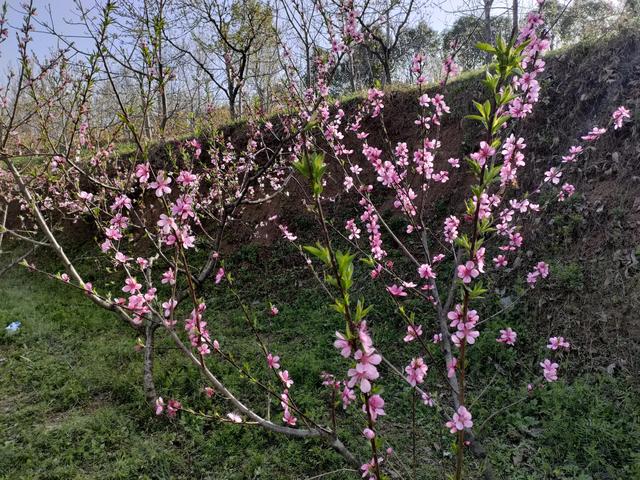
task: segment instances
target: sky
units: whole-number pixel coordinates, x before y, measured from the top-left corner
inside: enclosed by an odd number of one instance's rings
[[[82,27],[68,23],[74,18],[75,6],[73,0],[33,0],[38,13],[36,18],[39,23],[53,24],[59,32],[68,35],[76,35],[74,40],[79,47],[92,45],[89,39],[81,38],[82,32]],[[16,32],[21,26],[23,10],[20,6],[24,0],[6,0],[8,5],[9,38],[0,47],[0,73],[5,73],[8,68],[16,66],[17,47]],[[436,30],[441,31],[451,26],[457,17],[453,12],[459,10],[472,0],[431,0],[432,6],[416,14],[427,21],[430,26]],[[36,54],[41,57],[45,55],[59,44],[59,40],[44,31],[45,29],[40,25],[36,25],[36,31],[32,34],[33,40],[29,48]],[[525,11],[533,5],[533,0],[521,0],[521,11]],[[95,0],[78,0],[84,7],[89,8],[95,5]],[[505,2],[511,0],[495,0],[496,9],[504,9]]]
[[[37,11],[36,20],[41,23],[52,24],[63,33],[67,35],[79,35],[82,31],[81,27],[66,24],[64,20],[71,20],[74,16],[74,0],[33,0]],[[0,47],[0,72],[5,73],[7,68],[16,66],[17,48],[16,32],[21,28],[24,10],[21,6],[25,0],[6,0],[8,8],[9,37]],[[58,44],[57,39],[51,35],[44,32],[44,28],[36,23],[30,46],[30,50],[41,57],[47,54],[52,48],[56,48]],[[89,40],[78,38],[74,40],[80,44],[87,45]],[[94,5],[93,1],[82,0],[85,5]]]

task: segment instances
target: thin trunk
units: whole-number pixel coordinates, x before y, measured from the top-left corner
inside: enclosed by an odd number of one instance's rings
[[[2,217],[2,221],[0,231],[0,253],[2,253],[2,247],[4,236],[4,230],[6,227],[7,218],[8,216],[9,204],[6,204],[4,210]]]
[[[160,89],[161,116],[161,120],[159,128],[161,138],[164,139],[165,137],[165,131],[168,120],[168,114],[166,93],[163,76],[162,72],[160,75],[161,80]],[[162,66],[161,64],[159,70],[162,71]]]
[[[515,38],[517,34],[518,30],[519,17],[518,4],[518,0],[513,0],[512,9],[512,38]]]
[[[350,84],[351,92],[355,92],[356,88],[355,87],[355,70],[354,59],[352,50],[349,50],[349,72]]]
[[[7,166],[13,177],[21,193],[22,198],[30,207],[35,218],[34,219],[53,250],[63,264],[65,270],[74,281],[80,286],[85,286],[84,281],[49,227],[43,215],[34,198],[18,170],[8,156],[0,157]],[[134,327],[136,327],[127,313],[120,307],[115,304],[101,298],[93,293],[87,292],[88,297],[97,305],[107,310],[114,311],[126,322]]]
[[[159,76],[159,92],[161,112],[161,117],[159,127],[159,132],[160,136],[164,141],[165,135],[165,130],[167,125],[168,119],[167,96],[166,97],[165,79],[164,64],[163,66],[161,55],[161,50],[159,50],[158,74]]]
[[[390,54],[389,50],[385,49],[385,51],[383,55],[383,60],[382,64],[384,72],[384,84],[386,85],[390,85],[392,80],[391,77],[390,58]]]
[[[386,48],[391,45],[391,35],[390,31],[391,29],[390,20],[390,16],[391,6],[389,0],[387,3],[386,18],[386,22],[385,20],[386,25],[385,38],[386,42],[385,47]]]
[[[149,322],[145,327],[145,341],[144,352],[143,375],[143,386],[146,400],[149,405],[154,406],[157,398],[153,375],[154,357],[155,332],[158,326]]]
[[[162,36],[158,34],[158,63],[159,85],[161,112],[161,120],[159,128],[161,139],[165,140],[165,131],[168,120],[168,113],[166,91],[166,83],[162,53]],[[163,16],[163,10],[164,6],[163,2],[159,2],[159,16],[160,22],[162,22]]]
[[[493,43],[493,37],[491,25],[491,9],[493,0],[484,0],[484,34],[485,42],[491,44]],[[485,55],[486,61],[488,64],[491,60],[491,54],[487,53]]]
[[[311,56],[312,58],[311,49],[311,43],[309,40],[306,29],[304,29],[304,37],[303,42],[305,49],[305,64],[306,68],[305,77],[305,87],[310,89],[312,82],[311,72],[312,66]]]
[[[229,112],[231,119],[231,120],[235,120],[237,118],[236,107],[236,97],[235,93],[231,92],[228,97],[228,102]]]
[[[12,261],[0,270],[0,276],[5,275],[3,274],[10,270],[21,262],[26,259],[41,246],[39,245],[34,245],[33,247],[23,254],[17,258]]]
[[[148,104],[145,99],[144,78],[140,78],[139,87],[140,85],[140,97],[141,105],[140,105],[142,116],[142,127],[143,135],[148,139],[146,140],[151,140],[151,135],[149,119],[149,111]]]
[[[312,80],[311,73],[312,75],[311,68],[311,59],[310,48],[308,45],[306,48],[305,55],[306,69],[305,84],[306,88],[310,88],[311,86]]]

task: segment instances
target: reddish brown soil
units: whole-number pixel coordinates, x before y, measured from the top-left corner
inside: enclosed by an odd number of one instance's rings
[[[640,153],[640,32],[626,32],[600,45],[582,45],[551,57],[542,80],[541,100],[532,116],[515,133],[526,138],[527,167],[521,175],[522,192],[539,182],[545,170],[557,162],[570,146],[595,125],[606,125],[612,111],[619,105],[626,105],[632,112],[632,121],[621,130],[608,133],[597,145],[597,149],[588,151],[580,165],[570,178],[583,197],[570,206],[556,205],[544,221],[526,227],[527,255],[543,258],[551,256],[559,265],[576,265],[581,273],[580,287],[555,283],[534,293],[532,315],[544,331],[570,332],[575,343],[583,346],[578,354],[595,368],[637,369],[640,338],[640,318],[637,314],[640,301],[640,176],[638,169]],[[292,181],[288,193],[258,207],[247,208],[241,223],[235,224],[225,239],[224,251],[231,250],[248,239],[267,247],[279,233],[273,225],[254,238],[256,224],[276,213],[293,231],[304,230],[312,223],[303,208],[304,196]],[[479,139],[477,129],[463,117],[471,111],[471,99],[482,98],[482,89],[477,77],[451,83],[446,93],[452,113],[443,123],[441,137],[443,146],[438,161],[443,163],[451,156],[459,157],[469,152]],[[413,148],[418,140],[414,120],[417,114],[416,91],[388,91],[385,97],[384,120],[392,144],[403,141]],[[449,183],[434,188],[428,193],[433,207],[427,214],[441,223],[439,206],[449,210],[459,210],[468,191],[469,178],[455,174]],[[334,199],[328,207],[341,220],[354,210],[354,197],[341,194],[336,182],[330,182],[325,193]],[[364,124],[372,145],[381,146],[383,136],[379,120],[370,120]],[[239,125],[227,130],[236,145],[244,143],[245,126]],[[165,161],[166,144],[155,149],[151,161],[158,163]],[[354,112],[359,99],[343,104],[347,115]],[[337,177],[338,166],[328,158],[330,176]],[[358,144],[351,140],[346,144],[359,153]],[[87,230],[82,237],[89,238],[94,234]],[[74,236],[81,227],[75,226]]]

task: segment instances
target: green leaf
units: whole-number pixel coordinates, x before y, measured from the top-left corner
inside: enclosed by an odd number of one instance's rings
[[[357,323],[364,319],[372,309],[373,305],[367,306],[369,307],[364,307],[364,301],[361,297],[357,303],[356,307],[355,318],[355,322]]]
[[[498,176],[502,166],[502,164],[496,164],[490,168],[485,172],[484,183],[485,188],[493,182]]]
[[[484,125],[486,129],[486,121],[482,116],[478,115],[466,115],[465,117],[466,119],[475,120],[483,124]]]
[[[318,242],[317,242],[315,247],[313,246],[303,246],[303,249],[309,253],[317,258],[325,264],[328,265],[330,264],[330,257],[329,250]]]
[[[479,176],[481,169],[481,168],[477,161],[472,159],[468,157],[465,157],[465,160],[472,170],[475,175]]]
[[[346,310],[346,308],[344,302],[340,299],[335,299],[335,303],[331,307],[339,313],[343,315],[345,314]]]
[[[376,263],[374,259],[370,256],[364,258],[360,258],[360,261],[366,265],[370,267],[375,267]]]
[[[336,288],[338,288],[338,284],[334,276],[327,274],[326,274],[324,278],[326,283]]]
[[[502,125],[506,122],[511,118],[510,115],[502,115],[499,117],[494,119],[494,120],[492,128],[492,134],[495,135]]]
[[[483,106],[485,113],[485,117],[488,119],[490,117],[491,111],[491,105],[489,101],[490,100],[486,100],[483,105]]]
[[[495,229],[491,228],[491,219],[489,218],[484,218],[479,222],[479,226],[478,230],[480,235],[483,235]],[[477,247],[479,248],[480,245],[478,243]]]
[[[493,54],[495,54],[496,50],[491,44],[483,42],[479,42],[474,46],[480,50]]]
[[[305,125],[304,129],[305,131],[309,131],[316,127],[318,125],[318,121],[316,120],[311,120]]]
[[[473,287],[470,291],[469,294],[469,298],[472,300],[480,298],[482,298],[483,294],[487,292],[487,289],[483,287],[482,281],[475,283]]]
[[[474,105],[480,114],[483,119],[487,119],[487,115],[485,111],[484,105],[474,100],[475,101],[472,101]]]
[[[458,237],[455,242],[457,246],[458,246],[466,250],[470,250],[471,246],[468,236],[464,234]]]
[[[293,163],[293,167],[304,177],[308,179],[310,178],[310,172],[308,164],[304,161],[302,160],[298,160]]]
[[[324,154],[315,152],[314,153],[306,156],[303,160],[307,165],[307,167],[311,181],[313,194],[317,196],[321,194],[323,190],[323,177],[326,169],[326,165],[324,162]]]

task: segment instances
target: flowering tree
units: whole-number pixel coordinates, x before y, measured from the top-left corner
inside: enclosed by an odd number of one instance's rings
[[[94,51],[78,77],[51,74],[64,65],[64,54],[39,67],[27,53],[34,7],[27,5],[20,48],[20,66],[8,105],[0,152],[6,171],[0,171],[5,209],[18,201],[26,219],[20,230],[2,228],[17,239],[53,248],[65,272],[45,273],[32,263],[27,266],[84,293],[95,305],[115,312],[127,325],[144,335],[144,387],[147,400],[158,415],[196,414],[212,421],[254,425],[295,438],[320,438],[369,479],[389,478],[394,451],[385,442],[379,426],[390,407],[389,397],[380,387],[383,367],[411,388],[415,416],[415,398],[443,413],[441,426],[456,437],[455,479],[463,478],[466,447],[475,445],[473,410],[467,400],[468,353],[494,314],[479,318],[488,276],[505,267],[524,243],[523,226],[530,217],[543,213],[548,203],[538,200],[544,191],[554,190],[553,199],[563,201],[576,190],[565,180],[587,145],[606,133],[606,128],[594,128],[549,170],[536,188],[526,193],[517,186],[518,170],[525,165],[525,139],[519,136],[518,123],[529,115],[539,97],[538,77],[546,65],[540,55],[549,47],[541,14],[532,11],[519,35],[478,46],[493,57],[483,80],[488,99],[474,103],[478,113],[469,117],[481,130],[479,145],[465,160],[472,183],[462,214],[452,210],[437,229],[429,221],[428,206],[434,202],[434,189],[464,169],[460,159],[439,157],[441,121],[450,110],[445,101],[447,80],[459,72],[452,55],[446,59],[439,93],[425,92],[424,57],[416,55],[411,68],[417,79],[420,114],[414,121],[420,132],[418,145],[391,144],[384,119],[384,92],[372,88],[352,118],[329,100],[330,81],[342,57],[361,39],[351,1],[342,3],[341,25],[324,13],[331,49],[315,60],[316,83],[300,92],[292,82],[281,100],[281,113],[269,120],[256,114],[249,117],[242,143],[219,134],[205,140],[194,138],[172,144],[164,161],[151,157],[116,90],[103,53],[115,4],[106,2]],[[343,371],[321,374],[331,399],[326,415],[312,415],[296,400],[294,379],[281,358],[260,334],[233,274],[225,270],[222,242],[225,232],[250,209],[280,194],[294,177],[304,186],[307,203],[317,217],[321,235],[316,245],[299,245],[296,233],[272,216],[283,236],[296,245],[333,300],[332,306],[342,318],[334,344],[344,361]],[[162,328],[203,378],[202,395],[224,397],[231,407],[226,414],[200,412],[156,389],[153,379],[154,340],[156,331]],[[376,345],[369,319],[372,304],[364,298],[353,300],[357,256],[369,266],[370,277],[395,304],[398,316],[406,323],[404,369],[393,365]],[[257,342],[267,374],[255,374],[238,360],[210,326],[203,287],[228,288],[245,315],[247,340]],[[89,221],[95,228],[107,269],[119,272],[122,281],[114,291],[86,282],[67,254],[59,236],[62,221]],[[120,105],[122,126],[136,139],[137,150],[129,156],[114,156],[114,141],[103,144],[90,136],[90,94],[101,65]],[[281,408],[281,421],[239,397],[214,369],[224,363]],[[362,214],[337,229],[325,210],[334,176],[342,189],[356,196]],[[558,336],[548,339],[549,355],[540,361],[541,381],[557,381],[561,353],[571,348],[568,340]],[[340,406],[356,423],[370,453],[360,459],[360,445],[347,445],[338,428]],[[377,199],[378,190],[393,195],[393,211],[402,215],[406,231],[402,237],[389,226],[388,212]],[[69,119],[54,136],[45,106],[53,104],[59,99]],[[537,259],[525,279],[532,288],[549,275],[549,265]],[[391,244],[413,265],[411,273],[395,267],[387,258]],[[514,348],[518,333],[507,326],[496,340],[496,348]],[[411,310],[410,297],[433,307],[433,315],[422,319]],[[612,126],[619,129],[631,114],[622,106],[613,113]],[[364,122],[380,122],[382,138],[371,138]],[[441,396],[429,386],[434,375],[443,380],[447,390]],[[28,144],[18,138],[32,124],[39,132]],[[43,82],[51,81],[58,96],[40,97]],[[346,144],[347,137],[359,143],[364,164]],[[45,160],[23,166],[19,161],[33,157]],[[351,252],[337,249],[338,242],[350,244]],[[285,67],[285,76],[292,78],[295,67]],[[270,305],[270,315],[279,315],[278,307]],[[418,463],[413,449],[414,476]]]
[[[35,72],[39,65],[27,54],[36,11],[31,4],[26,5],[20,48],[20,70],[16,76],[13,96],[5,107],[11,114],[3,127],[2,160],[7,170],[2,172],[4,210],[18,201],[26,219],[20,230],[2,229],[18,239],[52,248],[66,271],[49,274],[28,263],[27,267],[84,292],[96,305],[115,312],[127,324],[143,334],[145,395],[157,414],[175,415],[179,411],[200,415],[174,399],[166,401],[156,391],[153,380],[154,338],[156,330],[162,327],[209,384],[202,390],[208,397],[216,393],[228,399],[233,410],[226,415],[206,418],[225,422],[257,424],[269,430],[300,438],[321,438],[355,465],[357,460],[330,428],[320,425],[301,410],[286,391],[294,382],[254,329],[247,309],[247,325],[252,329],[275,379],[268,382],[257,378],[210,333],[205,316],[207,306],[200,293],[205,283],[224,284],[234,289],[233,278],[225,273],[221,247],[224,232],[248,210],[276,196],[291,178],[290,160],[298,154],[300,134],[310,127],[316,110],[328,93],[327,87],[348,43],[354,41],[354,26],[329,25],[333,51],[317,60],[317,84],[298,95],[293,86],[282,100],[282,113],[270,122],[256,114],[248,122],[244,141],[237,145],[220,133],[203,143],[198,138],[182,142],[168,149],[168,160],[160,164],[149,157],[149,146],[129,116],[130,110],[119,92],[104,51],[116,5],[109,0],[102,10],[94,53],[88,56],[86,67],[75,80],[62,75],[58,83],[60,92],[73,87],[72,101],[61,113],[71,116],[62,133],[52,129],[47,116],[42,118],[41,85],[64,60],[63,54]],[[109,264],[104,268],[121,272],[124,284],[115,292],[107,292],[84,280],[59,240],[59,225],[65,220],[88,221],[96,228],[100,248]],[[115,158],[113,140],[103,145],[90,135],[90,105],[88,99],[101,66],[120,107],[121,127],[128,129],[138,147],[132,155]],[[285,427],[242,402],[210,368],[211,361],[226,363],[283,406]],[[27,144],[18,138],[28,128],[35,117],[40,132]],[[196,247],[207,252],[206,260],[193,254]],[[187,306],[187,319],[178,323],[178,317]],[[305,428],[295,428],[297,416],[303,419]],[[32,157],[45,159],[41,162],[19,163]],[[44,105],[52,104],[55,98],[47,97]]]
[[[371,459],[360,467],[364,478],[383,479],[388,454],[376,425],[386,406],[380,389],[376,387],[384,357],[376,345],[366,317],[372,307],[351,298],[355,257],[360,256],[371,268],[370,279],[382,285],[397,307],[397,312],[407,325],[403,340],[412,357],[403,371],[386,362],[390,372],[401,376],[427,406],[433,407],[440,396],[427,389],[429,366],[437,370],[433,375],[445,377],[451,399],[449,419],[442,423],[457,437],[455,479],[462,478],[465,447],[475,442],[473,416],[466,402],[467,353],[481,333],[481,326],[501,312],[494,312],[481,320],[478,311],[487,290],[485,277],[500,272],[524,243],[523,226],[531,217],[542,214],[550,202],[537,202],[548,190],[556,191],[551,200],[561,202],[575,193],[575,187],[565,180],[587,145],[596,141],[609,129],[595,127],[580,139],[583,143],[571,147],[560,164],[549,168],[536,188],[525,192],[518,186],[518,170],[525,166],[525,139],[518,135],[518,122],[530,115],[539,95],[538,77],[546,65],[541,56],[549,45],[541,13],[531,12],[523,29],[506,41],[498,37],[496,45],[477,44],[492,57],[483,82],[488,99],[474,104],[478,113],[467,117],[480,125],[482,134],[477,150],[464,159],[473,180],[461,217],[453,212],[444,221],[442,230],[435,229],[429,218],[428,206],[436,200],[432,191],[462,169],[460,158],[439,159],[441,119],[450,111],[443,94],[448,78],[458,72],[451,56],[444,65],[442,91],[432,96],[422,91],[422,83],[419,79],[417,101],[422,109],[415,123],[421,131],[420,142],[412,152],[406,143],[392,144],[385,128],[383,92],[373,88],[354,118],[347,118],[338,104],[332,114],[327,103],[321,110],[321,127],[324,142],[315,146],[324,153],[306,151],[294,166],[310,185],[308,201],[317,217],[324,236],[316,245],[302,247],[309,264],[316,258],[324,272],[324,281],[333,289],[334,309],[344,316],[344,328],[337,332],[335,346],[352,367],[330,379],[329,387],[341,395],[344,410],[355,403],[365,414],[362,434],[371,445]],[[322,196],[328,183],[325,155],[337,159],[343,191],[356,194],[363,214],[347,220],[342,231],[335,232],[357,253],[353,254],[334,249],[330,230],[337,229],[326,217],[323,206],[332,196]],[[541,359],[540,366],[544,383],[558,380],[559,355],[571,346],[561,335],[547,340],[551,358]],[[426,326],[404,302],[413,297],[432,304],[435,315]],[[541,260],[533,263],[525,281],[532,288],[550,274],[549,265]],[[393,262],[386,260],[388,248],[396,248],[414,267],[413,274],[394,267]],[[517,332],[509,327],[502,329],[495,343],[505,349],[516,346]],[[383,139],[372,139],[363,124],[366,118],[379,118]],[[395,197],[391,213],[375,200],[376,191],[384,188]],[[384,216],[400,213],[405,222],[407,235],[399,235]],[[618,130],[631,113],[621,106],[613,114],[610,126]],[[349,134],[360,142],[364,165],[346,143]],[[423,57],[417,55],[411,70],[421,79]],[[434,332],[432,342],[426,340],[426,328]],[[529,383],[526,390],[533,391],[537,384]],[[452,273],[443,278],[450,264]]]

